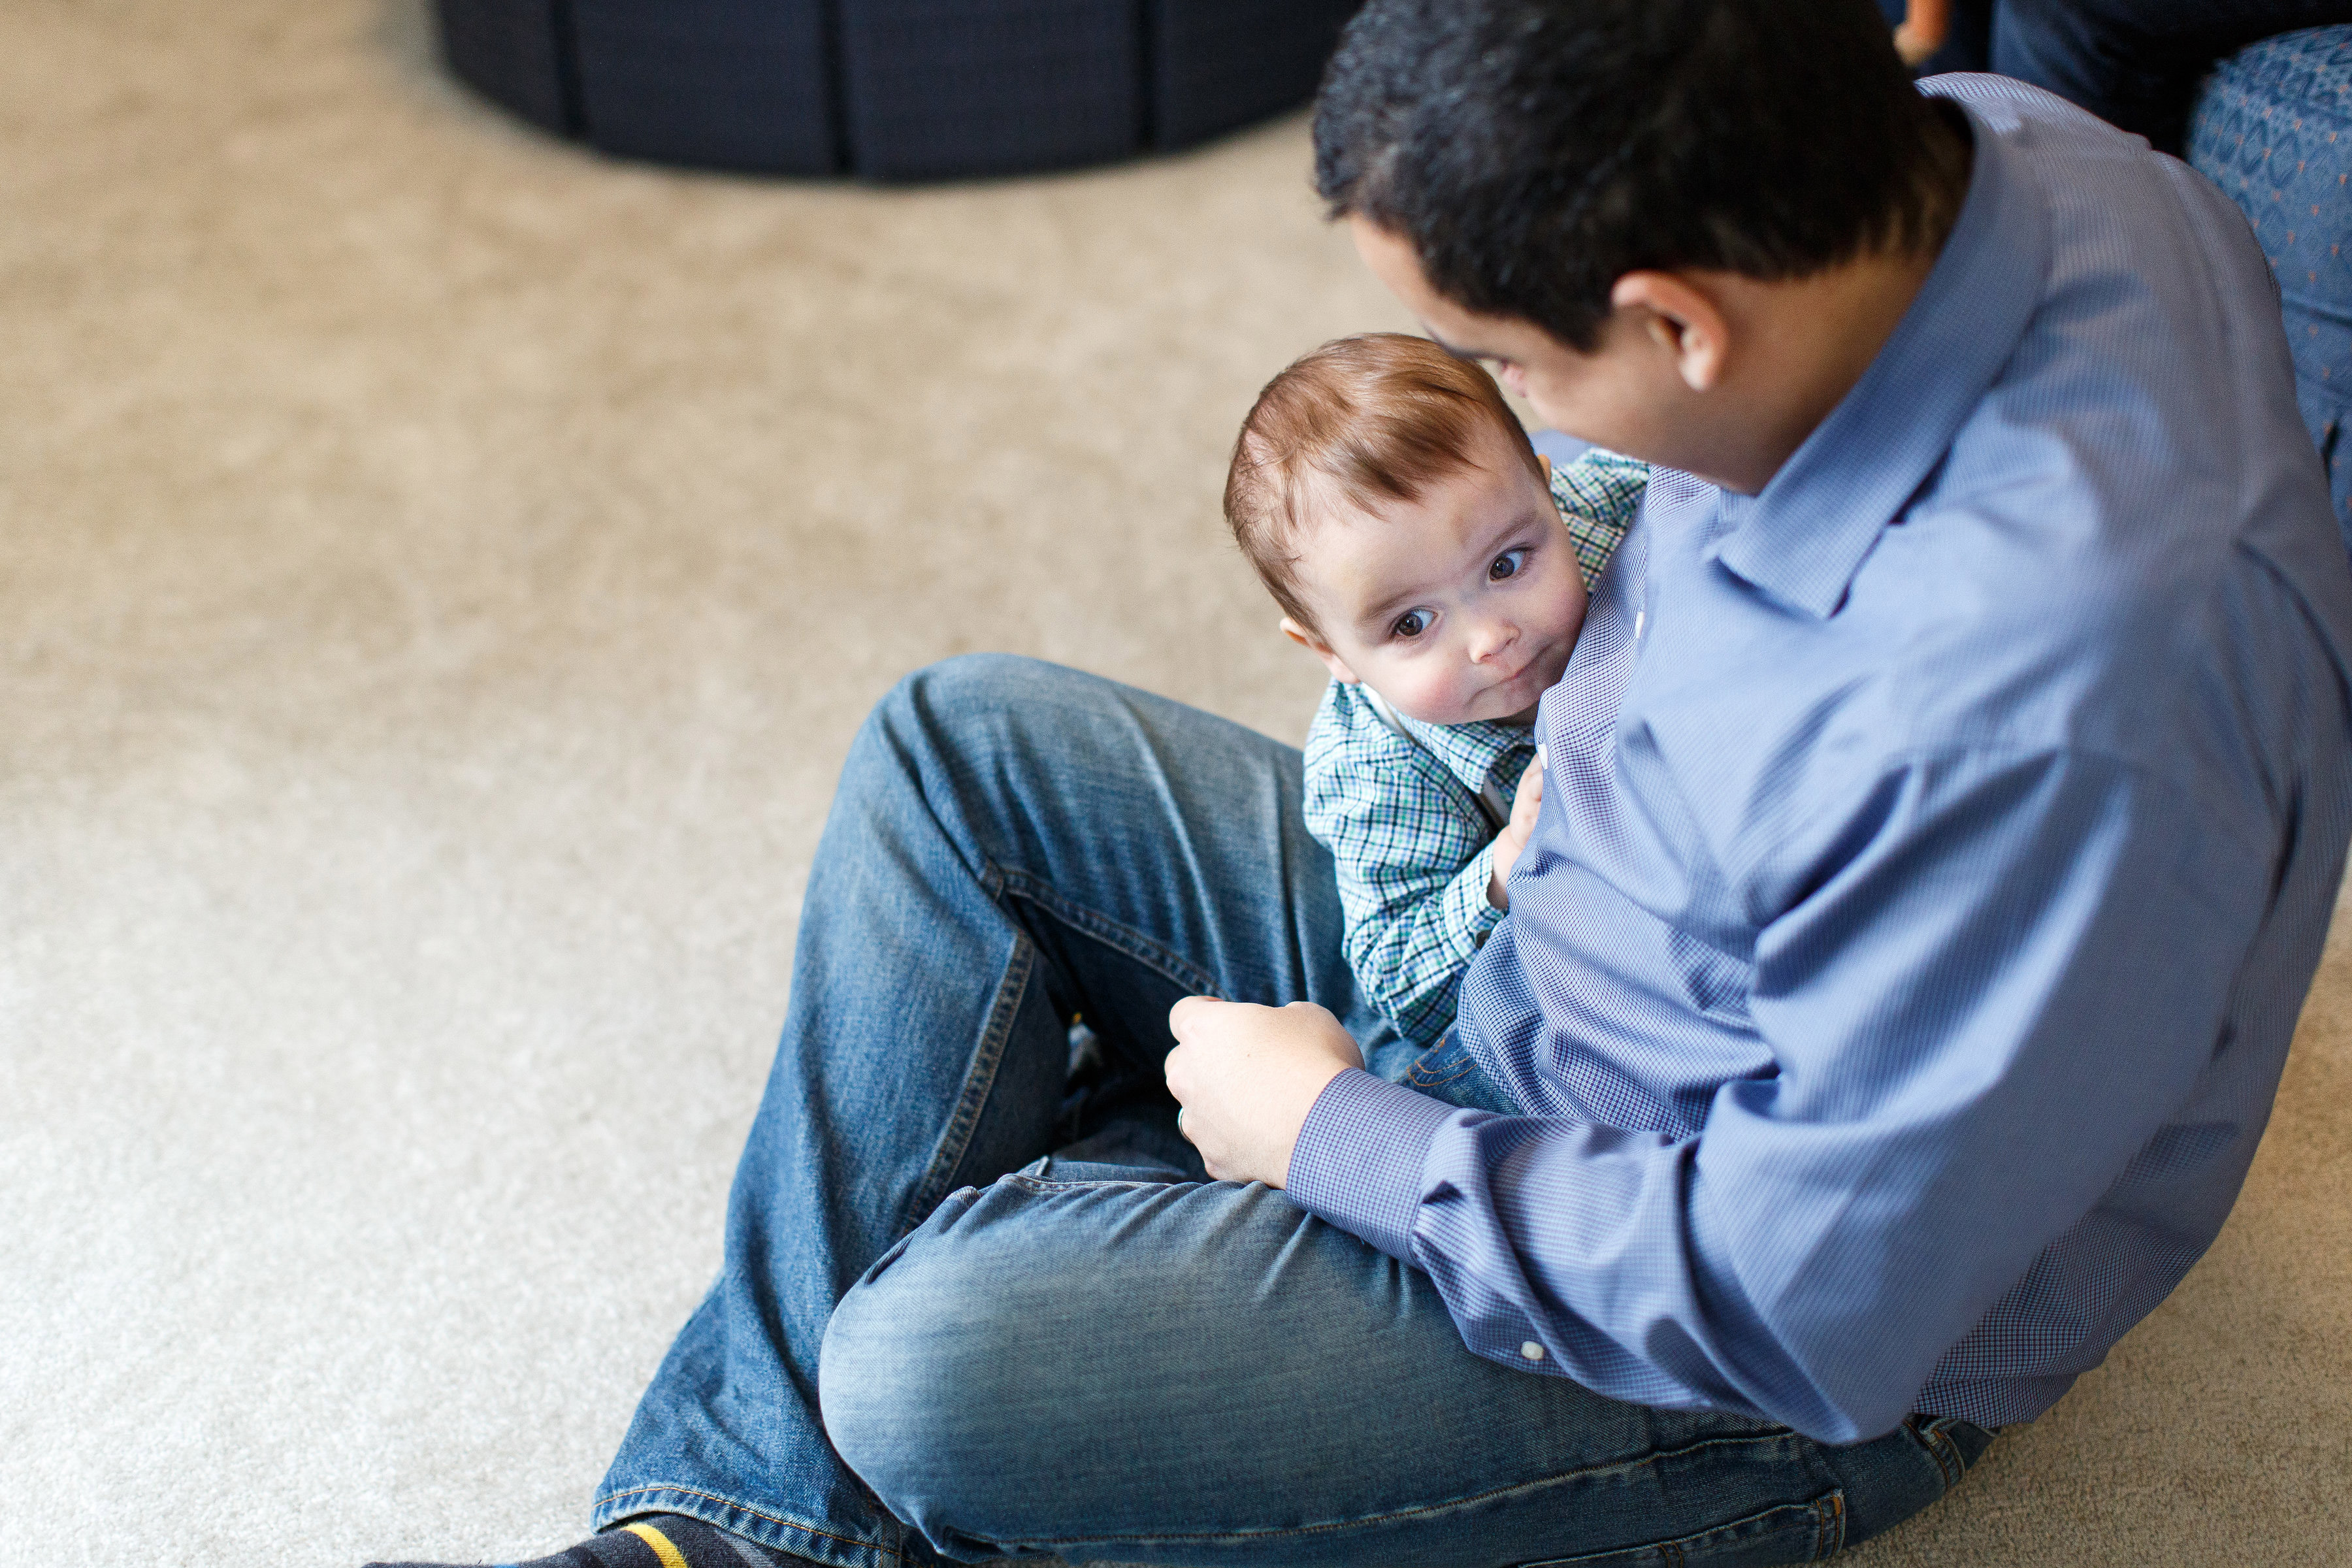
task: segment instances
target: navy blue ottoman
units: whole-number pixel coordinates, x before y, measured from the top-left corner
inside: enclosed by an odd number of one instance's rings
[[[2299,407],[2327,467],[2337,521],[2352,544],[2352,25],[2286,33],[2252,45],[2220,64],[2201,92],[2191,121],[2189,147],[2191,163],[2244,209],[2281,284],[2284,321],[2296,368]]]
[[[437,0],[446,58],[457,77],[532,123],[617,154],[681,164],[767,173],[910,180],[998,174],[1079,165],[1190,145],[1306,102],[1356,0]]]

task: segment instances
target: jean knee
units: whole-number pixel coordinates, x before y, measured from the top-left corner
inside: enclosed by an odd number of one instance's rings
[[[1112,683],[1066,668],[1023,656],[980,652],[938,661],[904,676],[873,708],[852,747],[847,773],[854,777],[862,766],[912,767],[920,774],[943,763],[951,775],[979,758],[1023,749],[1023,738],[1043,730],[1047,735],[1098,707]]]
[[[999,653],[975,653],[950,657],[915,670],[901,678],[877,707],[879,716],[921,713],[950,716],[992,713],[1053,685],[1088,679],[1063,667],[1024,656]]]
[[[989,1307],[987,1282],[961,1265],[951,1248],[922,1247],[919,1233],[845,1295],[831,1318],[820,1352],[818,1396],[822,1423],[838,1455],[898,1518],[929,1531],[944,1500],[940,1483],[972,1473],[974,1460],[1003,1442],[1001,1388],[1011,1350],[992,1327],[1002,1317]]]
[[[819,1415],[828,1440],[846,1465],[889,1503],[889,1458],[898,1449],[892,1439],[899,1401],[893,1372],[902,1363],[893,1349],[888,1315],[867,1310],[872,1295],[862,1284],[853,1288],[835,1308],[821,1343],[818,1381]]]
[[[1160,1181],[1041,1182],[1018,1174],[950,1195],[915,1233],[877,1263],[835,1308],[819,1354],[820,1416],[838,1455],[894,1514],[943,1549],[1045,1537],[1089,1510],[1107,1473],[1128,1470],[1103,1441],[1105,1428],[1138,1438],[1143,1407],[1163,1420],[1171,1396],[1200,1385],[1201,1339],[1164,1318],[1167,1287],[1201,1272],[1190,1265],[1231,1210],[1229,1196],[1214,1187]],[[1180,1212],[1206,1195],[1213,1213],[1188,1221]]]

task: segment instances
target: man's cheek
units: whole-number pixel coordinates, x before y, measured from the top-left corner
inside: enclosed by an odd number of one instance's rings
[[[1540,376],[1522,376],[1523,387],[1519,394],[1530,404],[1545,426],[1574,434],[1569,426],[1574,413],[1558,385]]]
[[[1590,383],[1582,381],[1569,383],[1538,377],[1530,379],[1527,398],[1545,425],[1582,440],[1614,449],[1609,438],[1614,432],[1617,412],[1607,399],[1594,397]]]

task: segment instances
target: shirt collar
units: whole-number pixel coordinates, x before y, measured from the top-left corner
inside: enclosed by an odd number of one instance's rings
[[[1723,492],[1714,558],[1741,579],[1790,607],[1825,619],[1839,609],[1854,575],[1882,532],[1925,481],[2011,354],[2041,300],[2049,263],[2048,217],[2033,176],[2002,138],[1966,107],[1974,141],[1972,173],[1961,211],[1935,266],[1893,333],[1856,384],[1754,498]]]
[[[1407,718],[1405,721],[1447,768],[1474,794],[1483,791],[1500,761],[1516,748],[1535,746],[1533,730],[1495,721],[1471,721],[1451,725],[1426,725]]]
[[[1372,721],[1417,742],[1473,795],[1480,795],[1498,762],[1521,745],[1532,753],[1536,748],[1536,731],[1513,724],[1500,724],[1493,720],[1471,720],[1465,724],[1427,724],[1398,712],[1378,690],[1349,682],[1331,682],[1332,689],[1370,715]]]

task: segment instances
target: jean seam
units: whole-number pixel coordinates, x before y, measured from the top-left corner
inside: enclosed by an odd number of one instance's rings
[[[1843,1549],[1847,1513],[1843,1488],[1827,1494],[1814,1502],[1813,1507],[1817,1520],[1816,1545],[1813,1556],[1814,1561],[1827,1560]]]
[[[997,1075],[1013,1020],[1024,997],[1035,961],[1035,945],[1026,934],[1016,932],[1013,951],[999,985],[994,1001],[939,1150],[899,1218],[897,1235],[908,1235],[945,1196],[954,1173],[966,1152]]]
[[[1958,1484],[1965,1473],[1966,1466],[1946,1431],[1941,1417],[1914,1426],[1915,1436],[1937,1464],[1945,1491],[1948,1492]]]
[[[1660,1462],[1718,1447],[1786,1442],[1791,1435],[1782,1430],[1748,1436],[1704,1438],[1679,1448],[1656,1450],[1633,1458],[1611,1460],[1486,1490],[1408,1508],[1305,1525],[1260,1531],[1158,1532],[1143,1535],[1087,1535],[1025,1538],[1017,1544],[1026,1547],[1049,1547],[1113,1542],[1141,1545],[1162,1542],[1269,1541],[1318,1535],[1453,1510],[1544,1489],[1607,1471],[1653,1467]]]
[[[1161,943],[1129,926],[1067,900],[1050,885],[1024,871],[998,868],[996,872],[1003,894],[1025,900],[1069,928],[1104,942],[1195,994],[1223,995],[1212,973]]]
[[[1577,1564],[1622,1563],[1638,1557],[1653,1557],[1669,1568],[1681,1568],[1692,1560],[1694,1550],[1704,1552],[1727,1535],[1769,1516],[1792,1513],[1812,1517],[1816,1541],[1806,1561],[1819,1561],[1830,1556],[1844,1545],[1843,1520],[1845,1513],[1843,1490],[1834,1489],[1808,1502],[1797,1501],[1771,1504],[1753,1513],[1675,1537],[1601,1549],[1565,1558],[1546,1559],[1528,1564],[1526,1568],[1576,1568]],[[1776,1524],[1772,1538],[1777,1544],[1785,1533]]]
[[[658,1493],[698,1498],[807,1535],[875,1552],[901,1563],[908,1560],[905,1552],[875,1542],[842,1535],[784,1515],[772,1513],[731,1498],[677,1483],[664,1482],[637,1486],[597,1499],[596,1511],[603,1512],[624,1499]]]
[[[1108,1178],[1090,1180],[1060,1181],[1013,1173],[998,1180],[1003,1183],[1010,1183],[1040,1194],[1083,1189],[1143,1187],[1158,1189],[1183,1184],[1148,1179]]]

